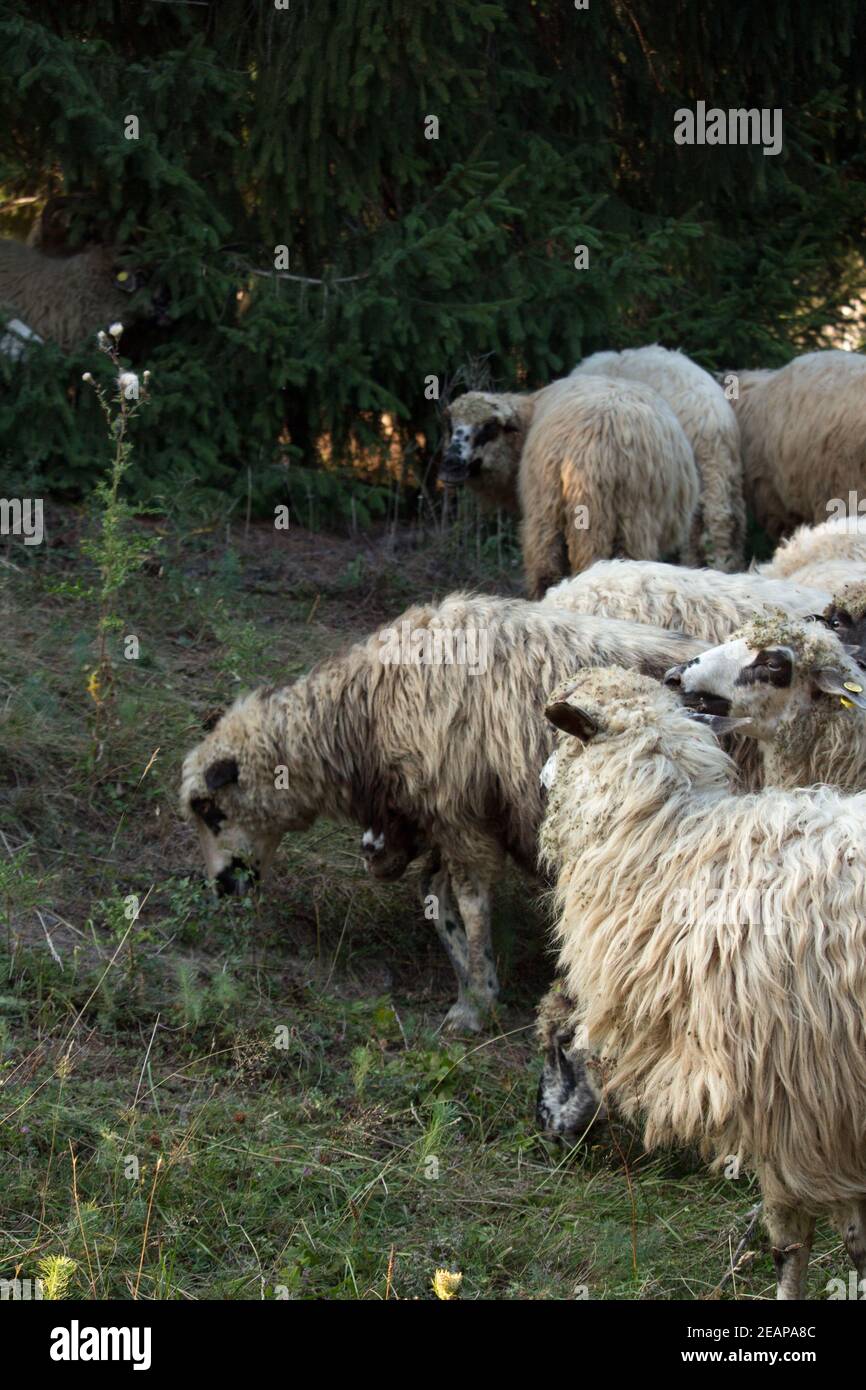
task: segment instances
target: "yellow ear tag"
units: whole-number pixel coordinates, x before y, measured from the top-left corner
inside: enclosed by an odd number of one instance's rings
[[[842,706],[848,709],[854,709],[855,707],[853,702],[849,700],[845,697],[840,697],[840,702]]]
[[[845,681],[843,684],[845,689],[854,693],[860,694],[863,693],[863,686],[854,681]]]

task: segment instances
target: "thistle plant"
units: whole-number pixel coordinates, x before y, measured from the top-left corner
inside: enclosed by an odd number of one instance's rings
[[[145,371],[140,379],[136,373],[122,369],[119,354],[123,324],[113,323],[107,333],[101,330],[97,337],[98,346],[109,358],[115,370],[116,392],[111,396],[89,371],[82,377],[94,390],[105,418],[112,455],[110,468],[94,489],[99,512],[99,530],[96,537],[82,546],[84,552],[96,565],[99,575],[99,585],[95,592],[98,604],[96,663],[88,672],[87,691],[93,702],[93,760],[96,764],[101,758],[114,697],[115,672],[110,639],[122,629],[123,622],[115,607],[118,595],[132,575],[140,569],[153,548],[152,539],[131,535],[129,523],[135,512],[120,493],[121,485],[132,463],[132,444],[128,436],[130,423],[148,400],[149,371]]]

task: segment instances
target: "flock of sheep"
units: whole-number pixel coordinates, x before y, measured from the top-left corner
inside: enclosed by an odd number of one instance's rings
[[[357,822],[369,872],[390,880],[420,859],[422,900],[455,972],[458,993],[445,1025],[476,1032],[488,1023],[499,992],[489,926],[494,889],[508,857],[555,888],[558,981],[539,1008],[538,1031],[545,1054],[537,1114],[544,1130],[577,1140],[614,1109],[643,1119],[646,1145],[699,1143],[709,1158],[758,1174],[782,1299],[802,1297],[815,1216],[826,1212],[836,1224],[861,1280],[866,1276],[866,517],[835,515],[866,482],[866,357],[833,351],[808,354],[776,372],[729,373],[722,384],[682,355],[653,347],[590,357],[567,378],[530,395],[469,392],[449,405],[441,477],[520,511],[529,600],[461,594],[411,608],[392,624],[289,685],[252,692],[227,711],[184,761],[180,805],[198,833],[209,873],[223,892],[240,892],[266,870],[283,835],[325,815]],[[746,505],[778,545],[770,563],[743,570]]]

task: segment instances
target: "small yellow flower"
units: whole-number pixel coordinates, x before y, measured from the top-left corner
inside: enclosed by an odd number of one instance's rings
[[[435,1271],[432,1283],[433,1291],[439,1299],[445,1301],[453,1300],[458,1296],[463,1277],[462,1273],[450,1271],[444,1268],[440,1268]]]
[[[96,704],[101,704],[101,699],[100,695],[101,687],[98,670],[94,669],[90,674],[87,684],[87,692],[92,698]]]

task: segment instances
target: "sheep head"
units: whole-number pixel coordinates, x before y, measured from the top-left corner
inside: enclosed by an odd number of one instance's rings
[[[514,398],[493,393],[471,391],[453,401],[445,414],[446,436],[444,452],[439,471],[440,480],[451,486],[475,481],[482,490],[506,492],[516,487],[517,470],[523,441],[523,430]]]
[[[238,701],[217,719],[209,734],[187,755],[183,765],[180,801],[181,815],[196,828],[208,876],[221,894],[242,895],[266,872],[284,832],[308,828],[317,815],[319,795],[313,758],[305,756],[303,737],[292,738],[290,748],[282,731],[303,724],[298,711],[290,711],[292,687],[276,692],[259,691]]]
[[[730,637],[726,642],[667,672],[665,683],[696,718],[709,725],[717,734],[736,730],[762,742],[776,741],[782,726],[796,720],[801,722],[841,710],[866,710],[863,671],[836,636],[817,623],[781,617],[755,620]]]
[[[633,803],[642,810],[697,787],[724,788],[734,767],[710,730],[695,723],[673,693],[660,682],[629,668],[587,668],[556,689],[545,707],[545,716],[562,734],[541,776],[550,793],[539,847],[547,864],[561,863],[561,829],[564,824],[571,854],[580,836],[609,835],[611,830],[607,799],[601,811],[599,798],[609,798],[611,803],[629,798],[629,785],[640,784],[640,794]]]
[[[861,667],[866,668],[866,583],[853,583],[846,586],[834,596],[831,602],[816,619],[824,625],[842,641]]]

